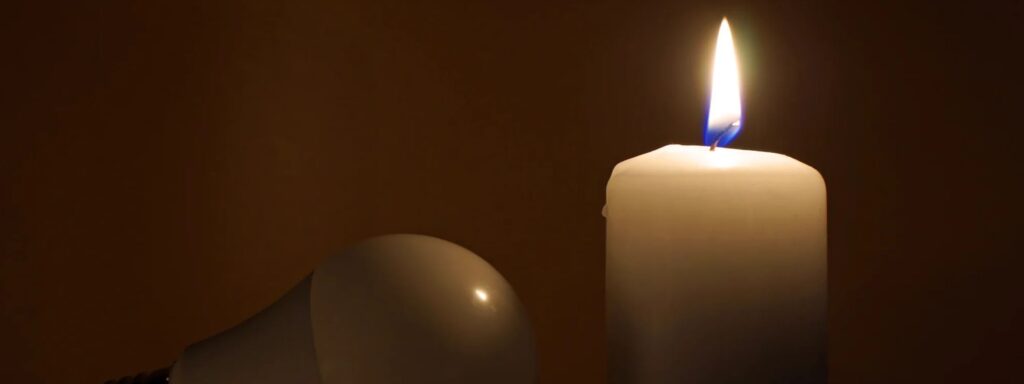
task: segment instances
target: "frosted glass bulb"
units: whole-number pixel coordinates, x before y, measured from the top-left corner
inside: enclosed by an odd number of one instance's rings
[[[171,384],[215,384],[230,383],[267,384],[501,383],[516,384],[535,383],[536,375],[533,335],[520,302],[509,283],[492,266],[467,249],[439,238],[417,235],[388,235],[363,241],[327,261],[270,307],[230,330],[188,347],[170,371]]]

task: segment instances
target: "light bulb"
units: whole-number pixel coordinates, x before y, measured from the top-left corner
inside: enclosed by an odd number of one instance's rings
[[[251,384],[503,383],[523,384],[536,382],[533,335],[521,304],[508,282],[488,263],[470,251],[448,241],[421,235],[389,235],[366,240],[331,258],[270,307],[233,328],[187,348],[170,370],[170,384],[244,383]]]

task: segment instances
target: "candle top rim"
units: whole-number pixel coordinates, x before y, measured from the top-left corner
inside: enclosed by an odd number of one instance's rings
[[[654,150],[625,160],[616,165],[611,176],[628,175],[684,174],[689,175],[749,171],[779,173],[799,173],[808,172],[820,175],[814,168],[791,157],[779,153],[719,147],[712,152],[709,146],[670,144]]]

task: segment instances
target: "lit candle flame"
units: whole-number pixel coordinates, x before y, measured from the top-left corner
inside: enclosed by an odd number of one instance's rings
[[[727,20],[723,17],[717,40],[713,66],[711,98],[704,140],[706,145],[711,147],[724,146],[730,143],[738,134],[741,128],[742,121],[738,65],[731,31]]]

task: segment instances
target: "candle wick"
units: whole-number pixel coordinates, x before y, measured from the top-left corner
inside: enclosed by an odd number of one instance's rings
[[[721,131],[718,135],[715,140],[710,146],[710,151],[715,151],[719,144],[721,140],[727,136],[734,136],[736,131],[738,130],[740,126],[740,121],[736,120]],[[709,121],[709,131],[712,126]]]

